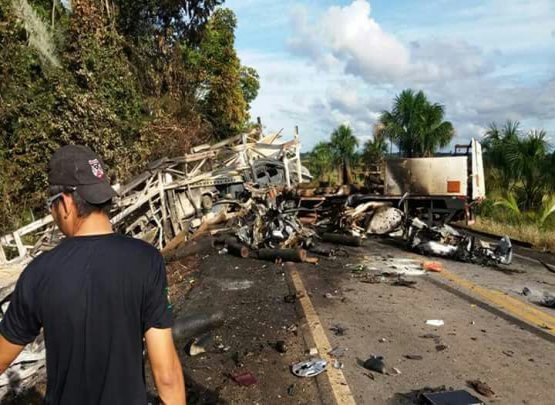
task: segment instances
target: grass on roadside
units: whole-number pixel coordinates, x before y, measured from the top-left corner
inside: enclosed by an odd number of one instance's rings
[[[514,225],[497,222],[488,218],[478,217],[475,224],[470,228],[498,235],[506,235],[517,240],[530,243],[536,248],[553,252],[555,252],[555,230],[540,230],[537,225],[529,224]]]

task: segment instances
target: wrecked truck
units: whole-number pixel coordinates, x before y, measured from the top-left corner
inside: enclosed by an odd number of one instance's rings
[[[412,158],[387,158],[381,166],[374,169],[367,178],[366,186],[372,193],[365,198],[369,201],[387,201],[401,208],[407,216],[416,217],[426,221],[430,225],[460,220],[464,220],[470,225],[474,219],[473,208],[486,197],[483,160],[481,143],[474,139],[467,145],[456,145],[453,154],[432,157]]]

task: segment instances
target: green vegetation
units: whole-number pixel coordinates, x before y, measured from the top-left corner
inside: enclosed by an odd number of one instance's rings
[[[104,157],[114,182],[123,181],[150,161],[162,155],[183,153],[191,144],[234,135],[249,125],[249,105],[256,97],[259,87],[258,75],[254,69],[241,65],[234,47],[234,34],[237,22],[232,10],[217,8],[224,0],[172,0],[163,2],[151,0],[72,0],[70,11],[57,0],[0,0],[0,233],[19,226],[33,214],[40,216],[46,189],[46,163],[51,153],[61,145],[82,142]]]
[[[351,167],[358,164],[359,157],[356,151],[358,144],[358,140],[354,135],[352,129],[347,125],[343,124],[333,131],[328,142],[319,142],[308,155],[306,162],[309,168],[317,178],[325,180],[329,183],[335,183],[332,179],[337,179],[340,184],[353,184]]]
[[[505,233],[519,239],[528,240],[541,246],[555,249],[555,239],[544,238],[545,235],[552,235],[555,230],[555,154],[546,139],[546,133],[542,130],[532,130],[525,134],[521,131],[519,122],[508,121],[501,129],[494,122],[490,125],[483,143],[486,174],[486,183],[489,199],[481,205],[479,212],[482,218],[476,225],[482,229],[505,227]]]
[[[444,120],[445,110],[442,105],[430,103],[422,91],[416,92],[409,89],[403,91],[395,98],[392,110],[383,112],[373,129],[373,137],[365,143],[361,153],[357,152],[358,141],[349,125],[341,125],[331,133],[330,141],[318,143],[308,155],[306,163],[316,177],[321,179],[325,179],[331,184],[333,179],[342,184],[353,184],[353,172],[364,174],[370,166],[381,163],[387,153],[388,145],[387,140],[391,141],[398,147],[400,155],[408,157],[421,157],[432,156],[439,148],[448,146],[454,136],[454,130],[452,124]],[[336,170],[339,165],[342,172]]]
[[[383,134],[396,144],[402,156],[409,157],[425,157],[432,156],[440,148],[448,146],[454,136],[454,129],[451,123],[444,120],[445,110],[442,105],[435,103],[430,103],[422,91],[416,92],[408,89],[403,91],[396,97],[391,111],[384,111],[381,115],[379,121],[383,126]]]

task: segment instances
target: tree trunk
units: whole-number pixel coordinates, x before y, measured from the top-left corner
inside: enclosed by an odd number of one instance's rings
[[[343,184],[351,185],[353,182],[351,174],[350,166],[348,158],[344,158],[343,161],[343,171],[342,178]]]
[[[55,14],[56,2],[59,0],[53,0],[52,2],[52,6],[51,23],[51,29],[54,30],[55,22]]]

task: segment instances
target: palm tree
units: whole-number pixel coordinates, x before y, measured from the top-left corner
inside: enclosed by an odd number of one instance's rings
[[[506,190],[511,191],[516,181],[518,180],[508,159],[508,149],[514,149],[514,144],[518,143],[521,133],[519,122],[508,120],[501,129],[495,122],[491,123],[485,134],[482,144],[484,151],[485,164],[487,168],[488,178],[488,182]]]
[[[540,206],[547,187],[548,174],[547,170],[548,155],[548,144],[546,140],[546,132],[542,130],[531,130],[526,137],[517,139],[507,145],[507,160],[510,168],[513,174],[519,181],[517,190],[521,197],[520,199],[524,210],[536,209]]]
[[[355,158],[356,150],[359,144],[357,139],[353,134],[352,130],[347,124],[341,124],[331,135],[331,145],[336,163],[341,165],[342,171],[342,180],[343,184],[353,184],[350,168],[351,163]]]
[[[329,142],[319,142],[313,149],[309,156],[308,164],[312,173],[316,177],[321,179],[333,169],[333,158],[334,160],[333,151]],[[328,179],[329,182],[329,176]]]
[[[487,131],[483,142],[485,162],[491,182],[506,195],[510,193],[515,193],[515,200],[522,211],[536,210],[540,208],[545,195],[553,190],[553,182],[555,172],[553,165],[555,159],[549,151],[550,147],[546,139],[547,135],[544,130],[531,130],[526,136],[522,136],[519,121],[507,121],[502,128],[498,128],[496,124],[492,123]]]
[[[366,165],[379,164],[384,158],[387,151],[388,146],[384,134],[384,125],[378,122],[374,125],[373,132],[373,138],[365,142],[363,149],[362,155],[362,159]]]
[[[392,110],[382,112],[379,121],[384,127],[384,134],[398,146],[401,154],[407,157],[432,156],[440,148],[446,147],[454,137],[454,127],[449,121],[444,121],[445,110],[443,106],[437,103],[431,104],[422,91],[415,93],[411,88],[401,92],[395,99]]]

